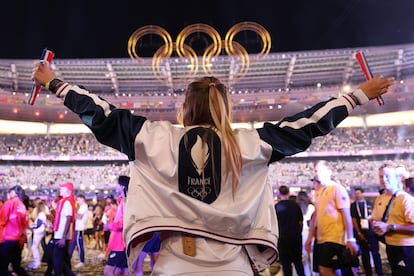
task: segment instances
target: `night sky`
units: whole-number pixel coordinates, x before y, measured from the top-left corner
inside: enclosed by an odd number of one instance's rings
[[[223,37],[229,28],[235,24],[244,21],[254,21],[266,28],[272,36],[272,52],[300,51],[389,45],[409,43],[414,43],[414,0],[282,0],[218,0],[200,1],[148,0],[144,1],[108,0],[37,0],[7,0],[0,3],[0,58],[35,59],[39,57],[42,49],[46,47],[54,51],[57,58],[128,58],[127,42],[132,33],[140,27],[147,25],[159,25],[166,29],[174,39],[185,26],[196,23],[206,23],[215,28]],[[142,55],[151,55],[161,45],[156,36],[143,39]],[[236,40],[246,44],[251,51],[258,47],[255,43],[253,32],[245,32],[238,35]]]

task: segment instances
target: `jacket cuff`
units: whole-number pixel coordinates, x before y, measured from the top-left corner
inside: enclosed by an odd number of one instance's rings
[[[362,105],[370,101],[369,100],[369,99],[361,89],[358,89],[351,93],[358,99],[359,103],[356,104],[361,105]]]

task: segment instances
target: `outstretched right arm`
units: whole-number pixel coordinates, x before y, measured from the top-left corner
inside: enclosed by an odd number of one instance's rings
[[[258,131],[260,138],[267,143],[272,146],[273,150],[272,156],[269,163],[279,160],[283,158],[306,150],[311,144],[313,138],[327,134],[335,128],[341,121],[345,119],[356,106],[363,104],[387,92],[388,88],[394,83],[394,78],[382,78],[379,74],[376,77],[363,83],[357,90],[351,93],[319,103],[312,107],[304,111],[285,118],[276,124],[266,123]]]

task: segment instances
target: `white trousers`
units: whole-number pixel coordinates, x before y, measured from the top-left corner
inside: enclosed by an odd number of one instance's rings
[[[39,250],[39,246],[43,237],[44,237],[44,233],[38,233],[34,232],[33,235],[33,240],[31,249],[32,249],[33,258],[33,262],[35,266],[39,266],[41,262]]]
[[[252,276],[253,272],[246,252],[242,246],[222,243],[214,240],[197,237],[195,238],[196,246],[196,256],[192,257],[184,254],[182,244],[182,236],[177,234],[170,237],[162,241],[158,259],[156,261],[152,275],[158,276],[175,275],[184,275],[188,276],[195,275],[200,276],[204,275],[231,276]]]

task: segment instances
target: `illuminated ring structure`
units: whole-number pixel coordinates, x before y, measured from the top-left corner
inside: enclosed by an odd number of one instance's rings
[[[212,42],[205,50],[202,56],[202,68],[206,75],[215,75],[212,64],[213,58],[219,56],[224,49],[226,54],[235,58],[241,64],[234,69],[235,73],[230,83],[235,83],[247,74],[250,64],[250,59],[247,50],[239,43],[233,40],[240,31],[252,31],[259,35],[263,44],[258,57],[264,57],[270,52],[271,46],[271,38],[269,32],[263,27],[257,23],[253,22],[241,22],[231,27],[226,34],[223,41],[220,35],[212,26],[205,24],[193,24],[184,28],[178,35],[175,44],[170,34],[163,27],[152,25],[144,26],[136,30],[130,37],[128,41],[128,54],[133,59],[139,60],[140,58],[136,51],[137,42],[145,35],[154,34],[160,36],[164,43],[153,55],[152,65],[152,69],[156,78],[170,86],[172,85],[171,76],[168,76],[165,67],[174,50],[179,57],[188,59],[189,65],[189,71],[187,75],[183,77],[182,82],[192,78],[198,73],[199,63],[197,54],[189,45],[185,44],[186,39],[192,34],[197,33],[205,33],[211,38]]]

